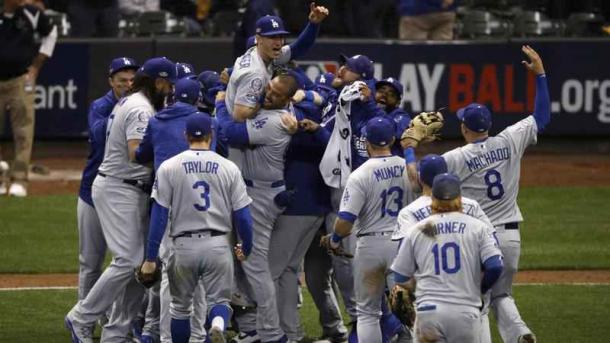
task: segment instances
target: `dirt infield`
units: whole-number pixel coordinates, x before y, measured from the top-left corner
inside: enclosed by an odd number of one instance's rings
[[[583,284],[606,284],[610,285],[610,270],[592,270],[590,271],[520,271],[517,275],[515,282],[521,284],[541,283],[562,284],[568,284],[572,283]],[[0,274],[0,289],[7,288],[49,287],[73,287],[77,286],[78,278],[78,274]]]

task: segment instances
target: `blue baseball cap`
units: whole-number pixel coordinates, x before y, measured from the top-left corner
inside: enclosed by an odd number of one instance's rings
[[[432,191],[432,195],[437,199],[442,200],[451,200],[456,198],[460,196],[461,192],[460,185],[460,181],[458,177],[452,174],[448,173],[444,173],[436,176],[433,181]]]
[[[178,101],[194,105],[198,102],[201,97],[201,92],[200,83],[196,80],[189,78],[182,78],[177,81],[175,85],[175,97],[176,101]]]
[[[109,65],[108,76],[112,76],[116,73],[123,70],[136,70],[140,68],[140,67],[134,59],[127,57],[119,57],[112,60],[110,66]]]
[[[403,86],[397,79],[390,77],[383,80],[381,80],[375,83],[375,87],[378,88],[384,85],[388,85],[393,88],[396,92],[399,100],[400,98],[401,100],[403,93]]]
[[[256,37],[257,36],[253,35],[249,37],[246,42],[246,49],[248,49],[256,45]]]
[[[218,73],[214,71],[205,71],[200,73],[197,79],[201,85],[201,89],[204,101],[209,104],[214,104],[215,101],[216,91],[222,90],[224,88],[224,84],[220,81],[220,77]]]
[[[351,57],[341,54],[340,57],[340,62],[353,72],[354,72],[360,75],[362,79],[368,80],[373,78],[374,74],[374,67],[373,63],[367,56],[363,55],[355,55]]]
[[[198,112],[193,115],[189,116],[186,122],[186,132],[189,136],[196,137],[202,137],[211,133],[213,126],[211,117],[209,115],[199,112]]]
[[[428,154],[421,159],[418,164],[418,172],[420,181],[425,184],[429,186],[433,186],[433,181],[436,176],[443,173],[447,173],[448,170],[446,162],[442,156],[434,154]]]
[[[267,37],[268,36],[287,35],[290,33],[284,29],[284,25],[282,19],[277,16],[267,15],[258,19],[256,23],[256,34]]]
[[[481,104],[476,103],[472,103],[467,106],[463,108],[460,108],[457,112],[457,116],[460,121],[463,122],[466,127],[471,130],[479,133],[487,131],[491,128],[492,123],[491,114],[487,107]]]
[[[371,143],[378,146],[385,146],[391,143],[393,137],[395,132],[395,124],[388,119],[380,116],[378,116],[369,120],[366,125],[365,130],[365,135],[367,140]]]
[[[170,60],[165,57],[156,57],[148,60],[141,66],[138,72],[148,76],[152,78],[163,78],[173,83],[175,83],[177,76],[176,64]]]
[[[318,87],[324,89],[328,91],[335,91],[335,90],[332,85],[333,80],[335,79],[335,75],[332,73],[328,72],[326,73],[320,74],[315,80],[314,82],[316,87]]]
[[[177,64],[176,62],[177,75],[177,79],[181,79],[187,77],[196,77],[195,71],[194,67],[190,64],[188,63],[178,62]]]

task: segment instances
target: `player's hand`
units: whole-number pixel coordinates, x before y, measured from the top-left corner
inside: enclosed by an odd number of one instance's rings
[[[371,91],[369,87],[365,84],[361,86],[359,90],[361,95],[361,99],[362,101],[366,101],[370,98],[371,94]]]
[[[296,133],[298,130],[299,125],[297,120],[293,115],[289,114],[282,114],[281,116],[281,120],[284,127],[288,133],[292,135]]]
[[[320,23],[329,15],[329,11],[326,7],[322,6],[316,6],[315,2],[311,2],[310,5],[310,12],[308,17],[309,21],[315,24],[319,24]]]
[[[140,269],[141,274],[145,275],[143,276],[148,276],[154,274],[156,270],[156,262],[154,261],[145,261],[142,265]]]
[[[292,100],[294,103],[298,103],[304,100],[306,95],[306,94],[304,90],[300,89],[296,91],[296,92],[292,98]]]
[[[216,102],[220,101],[224,101],[225,99],[226,92],[222,91],[218,91],[220,92],[217,92],[215,99]]]
[[[523,45],[522,50],[527,56],[531,62],[523,61],[522,60],[522,64],[528,69],[538,75],[544,74],[545,72],[542,61],[540,57],[537,52],[528,45]]]
[[[304,131],[312,133],[317,131],[320,127],[320,125],[314,121],[313,121],[309,119],[304,119],[299,122],[299,127]]]
[[[224,68],[220,74],[220,82],[221,82],[226,85],[229,82],[230,76],[228,72],[228,68]]]
[[[239,261],[243,261],[246,260],[247,256],[246,257],[243,251],[241,243],[237,243],[234,248],[234,252],[236,256],[236,257]]]

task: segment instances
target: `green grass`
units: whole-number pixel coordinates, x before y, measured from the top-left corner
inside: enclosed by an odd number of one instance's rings
[[[548,286],[516,286],[515,291],[517,300],[522,316],[537,336],[540,342],[570,343],[589,342],[587,343],[607,342],[610,335],[610,329],[607,319],[610,315],[610,286],[592,286],[550,285]],[[36,291],[0,292],[0,301],[3,305],[3,310],[0,314],[0,342],[69,342],[69,334],[63,327],[63,317],[76,300],[76,291],[50,291]],[[320,330],[317,320],[317,313],[309,296],[305,291],[305,303],[301,311],[301,315],[306,334],[310,339],[320,336]],[[494,334],[494,342],[500,342],[494,326],[491,327]]]
[[[595,269],[610,268],[610,211],[606,202],[610,197],[610,188],[560,187],[562,188],[525,188],[520,191],[519,203],[525,219],[522,229],[522,251],[520,265],[521,269]],[[0,197],[0,261],[0,273],[25,273],[76,272],[78,260],[78,237],[76,223],[76,196],[36,196],[23,199]]]
[[[563,187],[561,188],[525,188],[520,191],[519,204],[525,219],[521,229],[522,241],[522,247],[520,269],[597,269],[610,267],[610,208],[607,203],[610,198],[610,188],[606,187],[589,188]]]

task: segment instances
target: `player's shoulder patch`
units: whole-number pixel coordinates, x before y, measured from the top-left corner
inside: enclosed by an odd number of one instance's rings
[[[249,53],[243,54],[239,62],[239,68],[245,68],[250,67],[252,60],[251,54]]]
[[[252,122],[252,127],[255,129],[262,129],[267,123],[269,118],[268,117],[264,117],[258,118],[257,116]]]
[[[255,92],[259,93],[262,90],[263,86],[263,82],[262,78],[258,77],[254,78],[250,81],[250,89]]]

